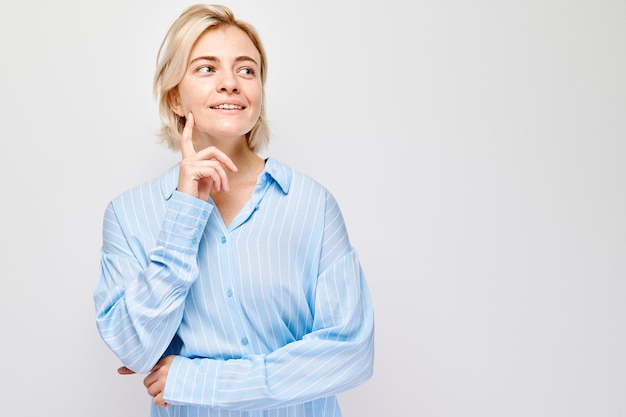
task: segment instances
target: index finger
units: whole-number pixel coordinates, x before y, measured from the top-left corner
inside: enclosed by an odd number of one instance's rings
[[[182,133],[180,141],[180,145],[183,159],[195,155],[195,150],[193,144],[193,132],[194,122],[193,115],[190,111],[186,118],[185,126]]]

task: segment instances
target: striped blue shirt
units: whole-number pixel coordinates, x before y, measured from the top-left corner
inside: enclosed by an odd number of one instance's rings
[[[176,190],[179,167],[174,165],[161,177],[124,192],[108,204],[104,217],[100,275],[94,294],[97,327],[103,340],[128,368],[146,374],[163,355],[177,354],[170,368],[163,399],[172,406],[163,409],[152,404],[151,416],[337,417],[341,415],[335,395],[365,382],[372,375],[374,350],[374,319],[369,291],[355,249],[351,246],[340,209],[332,195],[319,182],[269,158],[249,201],[227,228],[211,200],[205,202]]]

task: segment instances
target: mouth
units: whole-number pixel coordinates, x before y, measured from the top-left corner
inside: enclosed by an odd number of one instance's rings
[[[220,104],[218,105],[209,107],[212,109],[229,110],[241,110],[245,109],[245,107],[240,105],[234,104]]]

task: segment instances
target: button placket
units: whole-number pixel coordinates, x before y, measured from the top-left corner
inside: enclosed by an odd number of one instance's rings
[[[233,265],[227,269],[231,272],[224,276],[223,286],[223,293],[231,307],[239,310],[239,316],[243,312],[241,311],[242,307],[239,303],[239,301],[235,295],[235,289],[233,280],[230,280],[238,273],[231,269]],[[250,341],[248,337],[244,336],[247,332],[245,324],[241,321],[237,320],[235,334],[238,334],[240,346],[246,352],[250,347]],[[226,233],[218,237],[217,241],[222,245],[227,245],[229,242],[228,231]],[[231,249],[228,244],[226,251],[230,252]]]

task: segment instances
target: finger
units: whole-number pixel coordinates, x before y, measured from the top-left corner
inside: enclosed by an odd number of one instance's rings
[[[193,130],[195,123],[192,113],[187,114],[185,126],[182,133],[180,141],[181,150],[183,159],[191,156],[195,155],[195,150],[193,144]]]
[[[210,160],[215,160],[228,169],[233,172],[237,172],[238,168],[236,166],[227,154],[226,154],[215,146],[211,146],[204,149],[197,153],[197,157],[201,159]]]
[[[157,396],[162,390],[162,389],[161,385],[155,382],[155,383],[152,384],[148,386],[146,386],[146,389],[149,395],[153,397]]]
[[[149,378],[145,378],[147,379],[143,381],[149,395],[154,398],[154,403],[159,406],[167,406],[163,399],[163,395],[164,385],[163,381],[160,382],[159,378],[152,380],[152,382],[145,381]]]
[[[208,165],[214,169],[210,173],[210,177],[214,183],[213,185],[217,192],[223,190],[225,191],[229,191],[229,179],[223,164],[216,159],[212,159]]]
[[[152,370],[144,379],[143,381],[144,387],[148,389],[157,382],[158,378],[158,377]]]
[[[164,360],[162,359],[157,362],[143,380],[143,383],[146,388],[148,388],[158,382],[160,375],[159,371],[164,365],[162,361]]]
[[[135,374],[135,372],[125,366],[121,366],[123,367],[118,368],[117,371],[119,374],[124,375],[128,375]]]
[[[195,179],[209,185],[213,189],[217,191],[223,190],[228,191],[228,176],[223,166],[219,161],[213,159],[209,161],[201,161],[193,166]]]
[[[165,407],[169,407],[170,404],[166,403],[163,398],[163,394],[162,392],[155,396],[154,397],[154,404],[160,407],[167,408]]]
[[[201,178],[198,180],[208,185],[209,189],[213,189],[216,191],[222,190],[223,186],[223,180],[219,173],[215,170],[208,170],[203,173]]]

